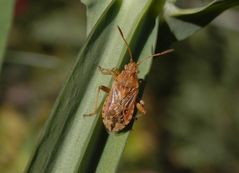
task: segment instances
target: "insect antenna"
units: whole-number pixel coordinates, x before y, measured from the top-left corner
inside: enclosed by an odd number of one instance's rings
[[[171,52],[175,50],[173,49],[168,49],[168,50],[158,53],[151,55],[138,62],[137,65],[139,65],[146,60],[147,60],[154,57],[159,56],[170,53]]]
[[[131,50],[128,43],[127,42],[120,27],[118,26],[117,26],[121,36],[125,43],[127,47],[128,52],[130,57],[130,61],[133,62],[133,59]]]

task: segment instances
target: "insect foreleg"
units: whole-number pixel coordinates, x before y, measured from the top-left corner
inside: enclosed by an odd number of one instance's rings
[[[90,116],[96,114],[99,108],[98,104],[99,94],[101,90],[107,93],[111,92],[110,91],[110,88],[109,88],[105,86],[102,85],[98,87],[97,92],[97,93],[95,101],[94,110],[91,112],[84,115],[86,116]]]
[[[99,66],[98,67],[99,69],[103,75],[112,75],[114,79],[118,76],[120,72],[119,71],[117,68],[107,69],[103,68]]]
[[[146,111],[144,107],[144,103],[143,100],[139,100],[141,101],[137,103],[136,106],[138,110],[141,114],[141,115],[136,116],[136,118],[140,117],[142,114],[146,114]]]

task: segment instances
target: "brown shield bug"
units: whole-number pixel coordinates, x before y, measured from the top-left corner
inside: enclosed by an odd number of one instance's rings
[[[118,132],[125,128],[129,123],[132,120],[135,107],[142,113],[145,114],[146,112],[144,108],[144,103],[142,100],[137,103],[137,99],[139,88],[139,83],[137,75],[138,71],[138,65],[142,63],[145,60],[157,56],[163,55],[173,51],[173,48],[159,53],[157,53],[145,58],[137,63],[133,61],[132,53],[120,27],[118,26],[119,32],[127,47],[128,52],[130,57],[130,62],[123,67],[125,68],[121,71],[115,68],[111,69],[105,69],[99,66],[98,67],[102,74],[107,75],[112,75],[114,80],[111,88],[102,85],[98,87],[97,93],[94,110],[93,112],[86,114],[87,115],[93,115],[97,113],[98,107],[98,100],[100,89],[108,94],[105,101],[103,106],[102,113],[103,122],[106,128],[110,132]]]

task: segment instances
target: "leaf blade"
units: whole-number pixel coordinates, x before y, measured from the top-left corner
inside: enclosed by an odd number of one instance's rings
[[[239,5],[239,1],[235,0],[228,0],[230,1],[222,0],[215,0],[209,4],[204,7],[192,9],[181,9],[177,8],[174,4],[171,3],[167,3],[165,9],[165,16],[164,14],[166,24],[167,24],[170,30],[173,35],[172,38],[175,37],[172,41],[179,41],[185,39],[201,29],[208,24],[215,18],[220,14],[229,8]]]

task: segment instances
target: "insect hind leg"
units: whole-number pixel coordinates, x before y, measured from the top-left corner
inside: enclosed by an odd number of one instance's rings
[[[103,92],[109,93],[110,92],[110,88],[109,88],[105,86],[102,85],[98,87],[97,92],[97,93],[94,106],[94,110],[92,112],[84,114],[84,116],[90,116],[95,115],[98,111],[99,108],[98,103],[99,95],[100,91],[105,91]]]

